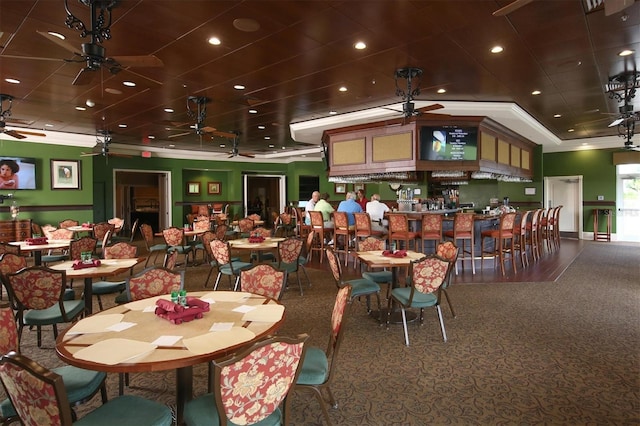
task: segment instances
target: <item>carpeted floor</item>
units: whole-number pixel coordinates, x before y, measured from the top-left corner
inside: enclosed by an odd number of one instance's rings
[[[434,309],[427,310],[423,327],[416,322],[409,325],[410,347],[404,345],[401,324],[392,324],[388,330],[367,314],[364,302],[355,302],[350,311],[332,388],[340,407],[329,412],[335,425],[402,425],[595,424],[640,424],[640,247],[636,245],[589,243],[557,282],[496,283],[479,285],[455,284],[449,290],[457,315],[454,320],[446,304],[443,308],[449,342],[442,341]],[[328,341],[329,323],[336,287],[327,271],[309,269],[312,285],[301,297],[293,280],[283,299],[286,309],[286,321],[279,333],[290,335],[304,332],[310,335],[310,344],[324,348]],[[129,391],[173,405],[175,401],[174,373],[133,374]],[[292,425],[323,425],[320,407],[310,393],[296,391],[292,397]],[[22,352],[48,366],[58,365],[51,333],[47,331],[44,350],[35,346],[35,332],[25,331]],[[201,290],[208,266],[187,267],[186,278],[188,290]],[[194,392],[201,395],[206,387],[205,365],[195,368]],[[108,379],[110,397],[117,393],[117,375]],[[99,403],[98,397],[78,410],[79,415]]]

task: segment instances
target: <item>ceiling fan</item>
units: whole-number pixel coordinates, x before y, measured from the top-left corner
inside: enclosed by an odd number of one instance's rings
[[[11,95],[4,94],[0,94],[0,134],[5,134],[14,138],[19,139],[24,139],[28,136],[35,136],[46,137],[46,134],[37,132],[33,132],[20,129],[6,129],[6,122],[8,121],[21,122],[21,120],[14,119],[10,119],[11,114],[11,110],[13,98]],[[5,101],[9,105],[5,107]]]
[[[422,68],[412,67],[403,68],[397,69],[394,74],[396,86],[396,95],[401,97],[404,102],[402,105],[402,113],[405,118],[408,118],[416,116],[432,111],[444,108],[442,105],[438,104],[429,105],[422,108],[416,109],[414,101],[416,96],[420,95],[420,85],[423,72]],[[406,84],[406,88],[401,88],[399,82],[401,80],[405,80]]]
[[[206,105],[210,102],[210,98],[202,96],[187,96],[187,115],[192,119],[196,120],[195,124],[190,126],[190,128],[195,130],[195,134],[201,136],[204,134],[216,132],[215,128],[205,125],[204,121],[206,118]],[[169,139],[183,136],[191,134],[191,130],[179,132],[181,133],[168,135]],[[189,123],[174,123],[179,125],[178,126],[187,124]]]
[[[106,48],[101,45],[103,41],[111,38],[110,28],[111,24],[111,10],[118,4],[118,0],[82,0],[81,3],[89,6],[91,15],[91,28],[86,28],[83,22],[71,13],[65,0],[65,8],[67,15],[65,22],[67,27],[81,31],[80,36],[84,38],[90,35],[90,42],[81,44],[81,50],[75,47],[61,38],[58,34],[38,31],[40,35],[68,51],[81,59],[75,59],[63,60],[67,62],[83,62],[87,64],[78,73],[73,81],[72,85],[80,85],[89,84],[93,79],[96,71],[103,67],[113,74],[120,72],[123,68],[134,67],[163,67],[163,62],[154,55],[134,56],[120,56],[106,57]]]
[[[586,12],[590,12],[604,8],[605,16],[608,16],[621,11],[633,4],[635,0],[582,0],[585,7]],[[493,16],[505,16],[521,8],[534,1],[535,0],[514,0],[513,2],[493,12]]]
[[[109,147],[112,140],[111,133],[107,130],[100,129],[96,131],[96,144],[95,148],[99,148],[99,151],[90,152],[88,153],[82,152],[80,157],[91,156],[97,156],[101,155],[105,157],[113,156],[117,156],[121,157],[130,158],[129,155],[114,153],[110,152]]]
[[[239,140],[240,132],[236,131],[232,132],[214,131],[209,133],[213,134],[212,135],[212,139],[215,136],[224,137],[222,138],[232,139],[233,143],[232,149],[228,158],[231,158],[239,156],[250,158],[254,158],[255,156],[249,153],[243,153],[239,151]]]

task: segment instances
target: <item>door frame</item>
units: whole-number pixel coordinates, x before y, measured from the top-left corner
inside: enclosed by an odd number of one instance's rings
[[[577,214],[577,233],[578,239],[585,239],[584,226],[584,220],[583,213],[584,215],[583,202],[583,175],[572,175],[570,176],[548,176],[544,177],[544,191],[543,208],[553,207],[552,204],[553,200],[551,198],[552,190],[554,183],[562,181],[563,182],[569,180],[577,180],[577,185],[575,189],[576,193],[576,204],[574,207]],[[569,210],[564,208],[560,210],[561,217],[564,210],[565,213]],[[563,223],[561,219],[559,223]]]
[[[171,207],[172,203],[171,188],[171,171],[150,170],[128,169],[118,169],[114,168],[112,174],[112,203],[114,218],[116,215],[116,180],[118,172],[130,172],[156,175],[158,179],[159,197],[159,229],[163,229],[172,225],[172,211]]]
[[[243,192],[243,213],[248,212],[249,202],[248,195],[249,191],[248,184],[248,178],[275,178],[279,179],[278,184],[279,199],[278,208],[279,208],[278,212],[282,212],[285,211],[286,203],[286,175],[280,174],[244,173],[242,174]]]

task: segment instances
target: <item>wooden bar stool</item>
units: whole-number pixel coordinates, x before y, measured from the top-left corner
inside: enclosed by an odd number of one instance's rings
[[[442,242],[443,218],[441,214],[423,214],[421,222],[421,231],[420,235],[421,243],[421,252],[426,253],[425,241],[434,241],[434,254],[436,250],[438,243]]]
[[[501,273],[505,276],[505,269],[504,260],[506,253],[510,253],[513,271],[516,272],[516,265],[514,253],[514,226],[516,218],[516,212],[511,213],[503,213],[500,217],[500,221],[498,229],[487,230],[481,232],[481,256],[483,263],[485,254],[492,254],[494,257],[494,264],[497,257],[500,261]],[[485,251],[485,240],[489,238],[493,239],[494,245],[493,250],[489,252]],[[484,266],[482,262],[481,268]]]
[[[475,274],[475,254],[474,247],[475,243],[474,232],[474,213],[456,213],[454,219],[453,230],[445,231],[443,236],[450,239],[460,248],[460,255],[458,258],[461,262],[464,268],[464,260],[471,260],[472,274]],[[468,241],[470,246],[468,252],[466,249],[466,242]],[[460,240],[461,244],[456,243]],[[470,257],[466,257],[468,253]]]
[[[413,241],[413,246],[415,250],[417,247],[417,240],[419,237],[419,233],[410,231],[408,223],[408,218],[406,214],[396,213],[388,214],[389,220],[389,235],[388,239],[390,244],[396,241],[397,245],[397,250],[401,248],[399,242],[404,241],[404,249],[409,250],[410,248],[410,241]]]

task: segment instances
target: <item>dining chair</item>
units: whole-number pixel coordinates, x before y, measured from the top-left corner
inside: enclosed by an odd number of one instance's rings
[[[147,267],[148,263],[151,258],[151,255],[155,253],[154,258],[154,263],[159,253],[161,252],[165,253],[169,246],[165,243],[154,244],[154,234],[153,230],[151,226],[147,224],[141,224],[140,228],[148,255],[144,266]]]
[[[278,256],[277,269],[286,273],[287,278],[288,277],[295,272],[297,281],[300,291],[300,295],[303,295],[303,290],[299,275],[299,261],[302,251],[303,245],[303,241],[296,237],[291,237],[281,241],[278,245]]]
[[[318,251],[320,258],[320,263],[322,263],[324,258],[325,250],[325,240],[330,236],[325,234],[325,230],[328,234],[331,230],[324,227],[324,221],[323,217],[322,212],[316,211],[309,211],[311,227],[310,230],[314,231],[315,238],[314,243],[312,247],[312,256],[314,251]]]
[[[10,253],[18,255],[20,254],[20,247],[18,246],[12,245],[8,243],[2,242],[0,242],[0,254]]]
[[[237,290],[240,279],[240,272],[251,267],[252,263],[240,261],[233,261],[230,254],[231,252],[230,247],[228,242],[215,239],[210,244],[213,255],[217,263],[218,274],[214,286],[214,290],[216,290],[222,275],[228,275],[231,284],[231,277],[235,277],[235,281],[233,285],[233,291]],[[205,288],[208,282],[208,277],[205,286]]]
[[[189,254],[193,252],[193,248],[190,244],[185,244],[184,229],[176,227],[170,227],[162,230],[162,234],[165,241],[168,247],[167,250],[170,251],[178,251],[178,253],[184,256],[185,267],[188,262]]]
[[[475,246],[474,213],[455,213],[453,224],[453,229],[451,230],[444,231],[443,236],[453,241],[457,246],[459,241],[463,242],[460,248],[460,254],[458,258],[464,268],[464,260],[470,260],[472,269],[472,274],[475,274]],[[469,250],[466,249],[466,242],[469,242]]]
[[[511,259],[512,267],[514,274],[516,271],[516,264],[513,246],[516,238],[514,228],[516,217],[516,212],[504,213],[500,215],[498,229],[490,229],[481,232],[481,268],[483,268],[485,255],[490,253],[494,258],[494,262],[499,259],[500,265],[500,269],[503,276],[505,275],[505,257],[508,253]],[[485,241],[488,239],[493,240],[493,249],[489,251],[485,250]]]
[[[527,238],[525,244],[525,246],[529,248],[531,252],[533,261],[535,262],[539,260],[541,253],[539,245],[539,239],[538,237],[539,233],[540,221],[542,209],[537,209],[532,212],[531,221],[527,223]]]
[[[528,225],[532,212],[533,211],[526,211],[519,215],[514,226],[514,232],[515,236],[513,245],[514,255],[517,252],[519,256],[522,267],[524,268],[529,266],[529,259],[527,251],[527,243],[526,245],[528,230]]]
[[[82,369],[68,365],[51,369],[51,371],[62,376],[65,388],[69,401],[71,407],[90,401],[99,390],[103,404],[107,402],[107,394],[105,382],[106,377],[106,373]],[[14,311],[8,302],[0,303],[0,354],[6,354],[12,351],[20,353],[20,349],[18,339],[17,324],[14,315]],[[8,424],[17,420],[17,414],[11,402],[10,398],[6,398],[0,402],[0,423],[4,424]]]
[[[459,251],[453,242],[449,241],[439,243],[436,247],[436,255],[450,262],[454,266],[449,269],[445,282],[440,286],[439,291],[441,293],[445,296],[453,317],[455,318],[456,316],[450,297],[447,291],[452,282],[453,272],[457,259]]]
[[[120,396],[107,402],[75,421],[70,405],[73,396],[65,390],[64,377],[15,352],[11,352],[0,357],[0,378],[22,424],[26,426],[36,426],[45,424],[66,426],[127,425],[146,425],[169,426],[173,424],[172,410],[163,404],[132,395]]]
[[[213,361],[213,390],[186,403],[184,411],[184,421],[186,425],[272,425],[289,424],[289,393],[299,377],[303,358],[305,354],[305,345],[308,335],[304,334],[293,338],[278,336],[269,338],[261,341],[220,362]]]
[[[70,241],[69,250],[69,260],[82,260],[82,253],[90,252],[92,255],[95,253],[97,245],[97,241],[94,237],[86,236],[78,239],[72,240]]]
[[[249,269],[240,271],[241,277],[241,290],[245,292],[252,293],[272,298],[279,301],[281,298],[286,285],[287,275],[286,271],[276,269],[273,265],[265,263],[255,265]]]
[[[295,218],[296,228],[296,234],[304,239],[311,230],[311,225],[305,223],[305,216],[300,208],[295,207],[293,210]]]
[[[363,239],[369,236],[382,237],[386,235],[386,232],[379,230],[373,230],[372,225],[370,214],[366,212],[358,212],[354,213],[355,223],[355,237],[358,239]]]
[[[409,276],[411,281],[411,285],[407,287],[400,287],[392,289],[390,298],[388,303],[387,318],[386,326],[388,330],[393,303],[397,303],[401,308],[403,327],[406,346],[409,346],[409,341],[405,309],[416,308],[420,309],[420,325],[424,324],[424,309],[427,307],[435,307],[437,311],[438,316],[443,339],[446,343],[447,338],[438,295],[438,290],[445,282],[449,271],[453,264],[446,260],[435,255],[431,255],[410,264]]]
[[[97,244],[96,248],[102,249],[105,245],[109,243],[108,237],[105,243],[105,237],[109,232],[109,239],[113,234],[115,230],[115,225],[107,222],[101,222],[93,225],[93,238],[97,239]]]
[[[421,246],[421,251],[426,254],[426,241],[432,241],[434,250],[435,253],[436,246],[443,240],[443,216],[440,214],[423,214],[421,217],[421,230],[420,234]]]
[[[26,257],[17,254],[11,253],[0,254],[0,284],[2,284],[2,288],[0,290],[0,301],[2,298],[2,293],[6,290],[7,294],[9,295],[8,285],[5,281],[5,276],[11,273],[15,273],[22,269],[27,267],[27,261]],[[8,300],[11,300],[10,296]],[[14,305],[14,311],[16,309]]]
[[[135,301],[143,299],[162,295],[169,294],[173,291],[181,291],[184,287],[184,270],[178,271],[165,268],[152,266],[126,279],[126,292],[128,296],[128,301]]]
[[[5,279],[9,293],[17,309],[16,316],[18,323],[18,335],[20,340],[24,326],[35,326],[37,331],[37,346],[42,347],[41,329],[43,325],[53,325],[54,339],[58,336],[57,323],[68,323],[77,319],[84,311],[84,300],[64,300],[66,277],[65,271],[54,270],[43,266],[33,266],[22,269],[15,273],[8,274]]]
[[[561,242],[560,233],[560,216],[561,210],[563,207],[563,205],[559,205],[561,206],[557,206],[554,212],[553,223],[553,239],[556,249],[559,250]]]
[[[348,303],[352,298],[350,285],[346,285],[338,290],[331,315],[331,327],[328,344],[326,350],[313,346],[307,347],[303,360],[301,370],[295,385],[295,389],[309,390],[314,393],[321,407],[326,422],[329,426],[331,422],[327,408],[328,403],[333,409],[338,406],[330,388],[338,358],[339,349],[343,340],[345,319]],[[323,395],[326,390],[327,398]]]
[[[126,280],[114,281],[99,280],[92,283],[92,293],[97,296],[98,305],[100,310],[103,310],[102,295],[111,294],[123,294],[126,288]],[[125,242],[120,242],[110,246],[108,246],[103,249],[105,259],[131,259],[137,257],[137,247]],[[133,268],[131,268],[130,273],[133,273]]]
[[[194,262],[197,257],[197,252],[202,251],[203,253],[203,261],[208,263],[212,261],[212,256],[210,252],[210,242],[217,237],[216,236],[215,231],[208,230],[199,236],[198,240],[193,245],[193,252]]]
[[[276,261],[276,255],[272,252],[269,251],[265,252],[258,250],[250,252],[250,261],[253,262]],[[261,226],[257,227],[251,231],[250,236],[258,236],[264,238],[271,238],[272,234],[271,230]]]
[[[178,252],[174,250],[175,251],[169,251],[165,254],[162,266],[167,269],[172,270],[176,269],[178,257]]]
[[[59,222],[59,226],[58,227],[62,229],[65,229],[70,227],[79,226],[79,221],[71,219],[66,219]]]
[[[302,270],[305,275],[309,288],[311,285],[311,283],[305,267],[310,261],[311,255],[311,251],[315,236],[315,231],[311,231],[307,233],[305,240],[303,253],[299,256],[298,261],[299,266]]]
[[[295,232],[295,227],[293,219],[290,213],[283,212],[278,215],[274,224],[274,235],[284,236],[285,237],[292,236]]]
[[[326,253],[327,259],[334,279],[338,288],[344,287],[346,285],[350,285],[352,289],[351,292],[351,300],[362,297],[366,297],[366,301],[367,313],[371,313],[370,295],[375,295],[377,300],[380,323],[382,320],[382,314],[380,298],[380,288],[379,284],[371,280],[364,278],[357,278],[346,281],[343,281],[341,265],[337,256],[332,248],[327,248]]]
[[[400,213],[392,213],[388,215],[389,229],[388,240],[390,244],[396,242],[398,250],[401,248],[400,241],[404,241],[404,249],[409,250],[410,248],[410,242],[413,241],[414,250],[417,248],[417,239],[419,239],[419,233],[411,231],[410,232],[407,214]]]
[[[334,251],[337,253],[344,253],[345,265],[346,267],[348,264],[349,258],[351,251],[351,242],[354,237],[355,239],[355,226],[349,226],[348,217],[346,212],[335,211],[332,213],[334,224]]]
[[[111,241],[116,242],[124,242],[133,243],[136,237],[136,234],[140,225],[140,219],[136,218],[133,223],[131,229],[129,237],[122,234],[125,234],[121,231],[111,236]]]
[[[59,262],[68,259],[68,249],[62,250],[49,250],[46,254],[42,254],[41,261],[43,265],[47,265],[54,262]],[[45,232],[45,236],[50,240],[71,240],[73,237],[73,231],[64,228],[45,231],[46,228],[43,228],[43,232]]]
[[[248,238],[255,227],[254,222],[254,220],[248,217],[244,218],[243,218],[238,221],[238,226],[240,234],[240,238]]]
[[[386,298],[388,299],[393,280],[393,272],[389,270],[384,269],[380,270],[369,270],[362,272],[362,277],[379,284],[386,284],[387,286]],[[384,251],[385,249],[386,241],[382,239],[370,236],[361,241],[357,241],[357,251]]]

